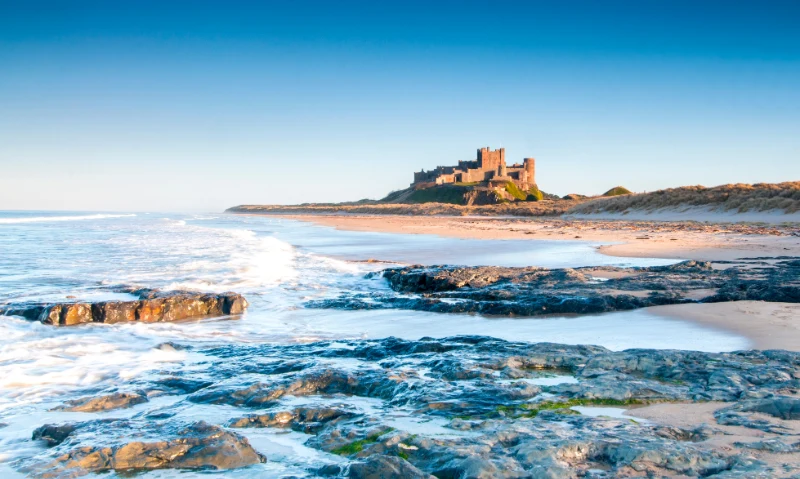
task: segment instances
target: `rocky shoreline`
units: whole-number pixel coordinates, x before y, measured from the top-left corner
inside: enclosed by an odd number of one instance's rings
[[[485,337],[465,336],[441,339],[318,342],[292,345],[234,345],[205,348],[168,344],[161,347],[185,349],[209,358],[202,371],[185,370],[153,382],[104,391],[62,406],[88,415],[86,422],[44,423],[34,431],[31,439],[47,447],[38,455],[15,465],[36,477],[76,477],[99,471],[133,472],[151,469],[221,469],[255,466],[267,459],[244,438],[255,428],[287,429],[303,434],[306,446],[329,453],[331,459],[307,468],[308,477],[397,478],[504,478],[711,477],[715,478],[796,477],[800,447],[800,353],[776,350],[723,353],[635,349],[617,352],[596,346],[516,343]],[[680,403],[689,407],[719,402],[711,422],[687,428],[639,420],[613,412],[647,404]],[[219,424],[189,423],[182,413],[189,403],[219,410],[223,419]],[[750,438],[725,447],[717,447],[733,431],[752,431]],[[171,405],[150,408],[149,399],[175,397]],[[114,412],[137,408],[125,418],[113,418]],[[131,430],[137,437],[157,435],[158,441],[130,438]],[[92,411],[104,411],[103,418],[92,418]]]
[[[532,267],[505,267],[411,266],[400,268],[390,268],[367,276],[384,278],[393,292],[379,290],[343,294],[335,298],[308,301],[305,306],[313,308],[358,309],[405,309],[446,313],[475,313],[506,316],[533,316],[557,314],[591,314],[673,304],[722,302],[748,300],[800,303],[800,260],[796,257],[765,257],[744,259],[733,262],[722,261],[710,262],[686,261],[668,266],[632,268],[594,267],[551,269]]]
[[[149,289],[125,288],[117,288],[115,292],[123,292],[138,296],[138,300],[129,301],[69,302],[46,303],[38,302],[0,305],[0,316],[20,316],[26,319],[57,326],[67,326],[90,323],[101,323],[142,322],[151,323],[214,316],[236,315],[244,312],[248,305],[244,297],[236,293],[228,292],[219,294],[178,291],[161,291]]]

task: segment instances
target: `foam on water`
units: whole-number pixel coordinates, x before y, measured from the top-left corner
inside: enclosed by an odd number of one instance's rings
[[[137,216],[134,214],[91,214],[93,215],[70,216],[49,216],[27,217],[7,218],[0,217],[0,224],[12,224],[29,223],[48,222],[71,221],[79,221],[94,220],[112,218],[120,218]]]
[[[608,264],[627,265],[669,264],[673,260],[613,258],[600,255],[590,243],[455,240],[422,235],[409,236],[338,231],[288,220],[224,215],[135,215],[79,214],[72,215],[0,213],[0,301],[60,300],[73,295],[77,300],[132,299],[129,295],[112,292],[114,285],[221,292],[230,290],[244,294],[252,305],[241,319],[224,318],[174,323],[97,325],[57,328],[15,318],[0,318],[0,421],[10,425],[0,430],[0,477],[14,477],[16,472],[1,463],[37,453],[39,447],[29,440],[33,427],[74,417],[47,411],[65,401],[119,387],[139,384],[171,372],[202,370],[209,358],[192,350],[162,346],[166,342],[198,348],[209,346],[308,342],[326,340],[395,337],[414,339],[469,334],[488,335],[515,341],[543,341],[602,345],[612,349],[639,347],[691,349],[710,351],[742,349],[748,345],[744,338],[679,322],[660,319],[641,311],[579,317],[518,319],[387,310],[369,311],[310,310],[303,307],[305,301],[339,296],[343,292],[389,291],[381,278],[365,279],[365,273],[386,268],[388,264],[350,261],[372,259],[421,263],[533,265],[555,267]],[[265,476],[302,473],[309,463],[337,462],[342,459],[303,446],[304,434],[250,429],[242,431],[260,451],[270,454],[270,463],[261,471]],[[167,402],[160,406],[177,410],[178,417],[203,419],[220,424],[242,412],[186,403],[179,407]],[[409,411],[393,410],[391,419],[396,425],[430,434],[454,434],[441,423],[417,421]],[[116,418],[161,405],[154,403],[113,414]],[[543,383],[572,381],[571,377],[542,378]],[[168,471],[147,473],[147,477],[172,477]],[[77,414],[78,418],[106,417],[99,414]],[[231,474],[235,477],[251,477],[245,470]],[[337,367],[365,367],[343,362]],[[380,407],[367,401],[359,407]]]

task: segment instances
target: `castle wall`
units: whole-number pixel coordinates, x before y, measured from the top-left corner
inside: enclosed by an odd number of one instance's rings
[[[467,183],[488,181],[494,178],[501,178],[505,181],[513,181],[526,190],[531,185],[535,185],[535,160],[531,158],[525,158],[522,164],[506,165],[505,150],[501,148],[493,151],[486,147],[477,150],[477,159],[472,161],[459,161],[457,166],[438,166],[432,171],[422,171],[414,173],[414,185],[425,183],[433,183],[438,185],[459,182]]]
[[[505,165],[505,152],[503,148],[493,151],[486,147],[477,150],[477,159],[479,167],[484,170],[489,170],[498,171],[501,164]]]

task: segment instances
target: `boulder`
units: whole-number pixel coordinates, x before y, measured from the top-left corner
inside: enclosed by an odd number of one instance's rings
[[[36,476],[43,478],[77,477],[92,473],[111,471],[122,472],[161,469],[226,470],[266,462],[266,458],[253,449],[246,438],[219,427],[201,421],[190,426],[180,433],[180,437],[169,441],[145,442],[131,442],[115,447],[80,447],[58,457],[48,464],[36,471]]]
[[[240,294],[230,292],[218,294],[210,293],[196,293],[176,291],[168,292],[161,292],[150,290],[136,290],[131,292],[138,295],[140,299],[132,301],[104,301],[93,303],[72,302],[49,304],[13,304],[0,308],[0,314],[20,316],[30,320],[38,320],[45,324],[64,326],[92,323],[106,323],[111,324],[137,321],[144,322],[153,322],[172,321],[209,316],[239,315],[243,313],[249,304]]]

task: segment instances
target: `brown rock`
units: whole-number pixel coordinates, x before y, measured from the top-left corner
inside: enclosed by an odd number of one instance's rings
[[[40,321],[46,324],[61,325],[72,325],[86,323],[90,323],[93,321],[91,305],[84,303],[67,303],[65,304],[57,304],[44,309],[39,317]]]
[[[56,409],[60,411],[79,412],[92,412],[105,411],[123,408],[128,408],[138,404],[148,402],[147,397],[143,394],[132,392],[126,393],[116,393],[104,396],[89,398],[83,398],[69,401]]]
[[[164,299],[151,299],[149,300],[143,300],[138,303],[138,307],[136,309],[136,320],[143,322],[157,322],[162,320],[164,308]]]
[[[21,316],[33,320],[37,319],[46,324],[59,325],[71,325],[95,322],[106,323],[115,323],[136,321],[147,322],[173,321],[208,316],[237,315],[243,313],[249,304],[240,294],[230,292],[219,294],[207,294],[183,292],[159,292],[151,290],[141,290],[136,292],[141,299],[133,301],[105,301],[91,304],[81,303],[32,304],[28,303],[16,305],[12,304],[0,310],[0,314]]]
[[[147,442],[132,442],[116,447],[81,447],[59,457],[43,467],[34,469],[35,477],[48,478],[77,477],[88,474],[113,470],[117,472],[160,469],[209,469],[222,470],[238,468],[265,462],[267,458],[254,450],[246,438],[217,426],[211,425],[201,421],[192,425],[179,433],[180,437],[169,441]]]

